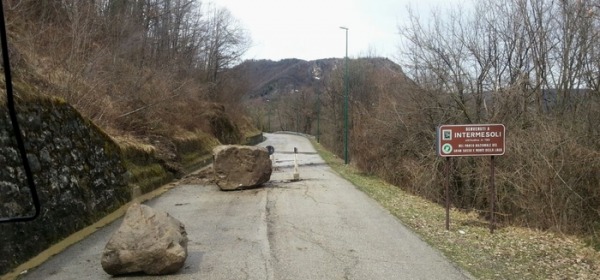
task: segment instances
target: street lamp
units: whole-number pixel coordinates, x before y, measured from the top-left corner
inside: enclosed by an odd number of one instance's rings
[[[300,133],[300,116],[299,112],[301,109],[300,100],[297,96],[298,100],[296,111],[296,132]],[[296,93],[298,93],[297,90]]]
[[[343,26],[339,28],[346,30],[345,31],[346,39],[346,43],[345,66],[345,72],[344,79],[345,85],[344,108],[344,159],[346,166],[349,162],[348,155],[348,28]]]
[[[268,107],[268,132],[271,132],[271,108],[272,108],[271,104],[270,99],[265,100],[267,101]]]
[[[320,95],[320,91],[321,90],[317,91],[317,135],[316,140],[317,138],[317,143],[320,143],[320,114],[321,108]]]

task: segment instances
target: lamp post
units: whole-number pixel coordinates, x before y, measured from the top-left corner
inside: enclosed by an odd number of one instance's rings
[[[346,43],[345,66],[345,70],[344,81],[345,85],[344,106],[344,159],[346,166],[349,162],[348,153],[348,27],[341,27],[340,28],[345,30],[346,39]]]
[[[317,138],[317,143],[320,143],[320,113],[321,109],[320,96],[320,91],[317,91]]]
[[[297,107],[298,106],[296,110],[296,132],[300,133],[300,116],[299,112],[301,109],[301,107],[298,101]]]
[[[268,107],[268,132],[271,132],[271,108],[272,108],[271,104],[270,99],[265,100],[267,101]]]

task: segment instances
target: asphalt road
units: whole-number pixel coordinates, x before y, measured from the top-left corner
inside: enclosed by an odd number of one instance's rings
[[[274,172],[269,183],[262,188],[231,192],[221,192],[215,185],[180,185],[146,204],[169,213],[185,224],[189,239],[187,264],[176,274],[165,277],[149,276],[142,279],[354,279],[466,279],[470,278],[404,226],[387,211],[325,165],[308,140],[300,136],[284,134],[269,134],[261,146],[271,145],[275,147]],[[102,270],[100,263],[103,248],[120,223],[119,219],[23,275],[23,279],[108,279],[112,277]],[[294,147],[298,148],[298,155],[300,181],[292,182]],[[140,276],[119,277],[119,279],[139,279]]]

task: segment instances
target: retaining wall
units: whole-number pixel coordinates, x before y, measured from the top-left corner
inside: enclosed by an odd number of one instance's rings
[[[126,169],[121,159],[119,148],[111,139],[90,122],[86,120],[71,106],[57,99],[39,99],[34,101],[20,102],[18,117],[24,137],[27,154],[33,173],[42,208],[40,217],[31,222],[0,224],[0,275],[4,273],[72,233],[96,221],[128,201],[131,196],[126,180]],[[0,109],[0,216],[5,217],[33,214],[33,206],[7,110],[3,105]]]

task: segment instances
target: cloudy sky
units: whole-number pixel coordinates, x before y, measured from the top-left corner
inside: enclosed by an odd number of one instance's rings
[[[245,59],[267,59],[278,60],[286,58],[296,58],[308,60],[335,57],[343,57],[345,53],[345,32],[340,26],[348,27],[349,57],[355,57],[373,54],[396,60],[400,38],[397,27],[406,23],[409,6],[424,18],[430,15],[431,9],[442,9],[467,3],[469,0],[211,0],[218,6],[227,8],[249,33],[254,43],[246,55]]]

